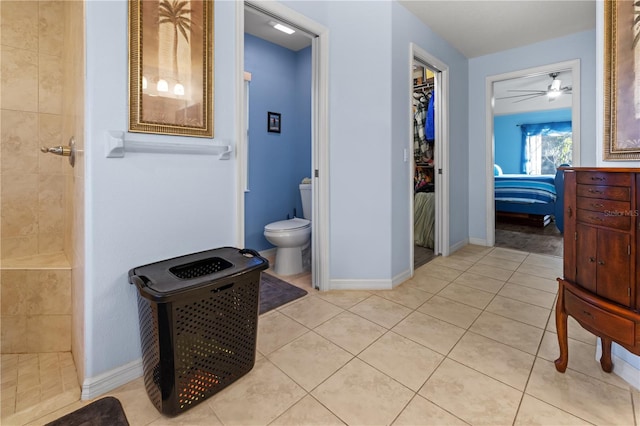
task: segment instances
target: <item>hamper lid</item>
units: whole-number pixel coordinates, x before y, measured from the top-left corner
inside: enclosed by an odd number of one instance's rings
[[[129,272],[129,282],[136,285],[141,295],[146,298],[162,302],[167,296],[173,296],[208,286],[215,287],[227,284],[245,274],[263,270],[268,268],[268,261],[252,250],[242,250],[231,247],[224,247],[191,254],[132,268]]]

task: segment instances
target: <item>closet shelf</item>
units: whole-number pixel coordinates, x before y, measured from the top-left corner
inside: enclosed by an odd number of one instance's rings
[[[433,164],[425,163],[416,163],[416,167],[430,168],[434,168],[434,166]]]
[[[163,153],[186,154],[213,155],[217,155],[219,160],[226,160],[230,159],[231,149],[231,145],[220,145],[202,141],[203,142],[170,142],[159,140],[155,141],[149,140],[132,140],[126,132],[122,131],[107,131],[105,135],[105,154],[107,158],[120,158],[124,157],[126,152]]]

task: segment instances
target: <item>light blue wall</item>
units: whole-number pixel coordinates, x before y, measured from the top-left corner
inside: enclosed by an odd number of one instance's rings
[[[518,48],[470,59],[469,64],[469,105],[468,118],[469,144],[468,148],[470,161],[467,178],[469,182],[469,206],[473,206],[473,214],[469,216],[469,236],[471,240],[486,241],[487,205],[486,195],[487,191],[485,142],[486,126],[486,93],[485,89],[487,77],[534,67],[577,59],[580,60],[580,89],[581,99],[580,104],[581,166],[596,166],[596,116],[595,112],[596,96],[596,57],[595,53],[596,31],[591,30]]]
[[[248,181],[249,192],[245,192],[245,247],[261,250],[273,247],[264,237],[263,232],[266,224],[293,216],[295,208],[298,218],[303,216],[298,184],[311,174],[311,47],[295,52],[245,33],[245,70],[252,74],[249,92],[249,166]],[[281,133],[267,132],[267,111],[281,113]]]
[[[391,108],[392,137],[390,149],[392,190],[391,195],[391,215],[392,237],[391,252],[393,277],[408,269],[408,263],[413,262],[408,251],[413,239],[406,234],[409,227],[409,200],[413,193],[413,173],[411,161],[404,161],[404,149],[409,148],[409,159],[412,151],[408,141],[412,140],[411,91],[409,73],[413,58],[410,57],[410,43],[414,43],[449,67],[449,139],[443,142],[449,147],[449,164],[440,165],[449,176],[450,185],[449,194],[449,210],[443,213],[449,217],[450,245],[454,246],[465,242],[468,234],[468,189],[467,170],[469,161],[467,116],[468,110],[468,61],[463,55],[429,29],[403,6],[398,3],[392,3],[392,49],[391,64],[393,73],[391,83],[393,90]]]
[[[535,111],[523,113],[494,116],[494,163],[500,166],[503,172],[507,174],[516,174],[521,172],[520,168],[522,153],[522,133],[519,124],[528,124],[554,122],[571,121],[572,117],[572,112],[571,108],[555,109],[557,110]]]

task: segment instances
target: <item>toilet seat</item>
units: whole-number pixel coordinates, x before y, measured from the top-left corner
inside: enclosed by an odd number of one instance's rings
[[[293,219],[284,220],[271,223],[265,226],[264,230],[271,233],[288,232],[298,230],[302,230],[310,227],[311,223],[309,220],[298,218],[291,218]]]

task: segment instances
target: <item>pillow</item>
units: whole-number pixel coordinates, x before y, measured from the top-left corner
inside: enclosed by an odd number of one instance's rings
[[[503,174],[503,172],[501,168],[496,164],[494,164],[494,176],[499,176]]]

